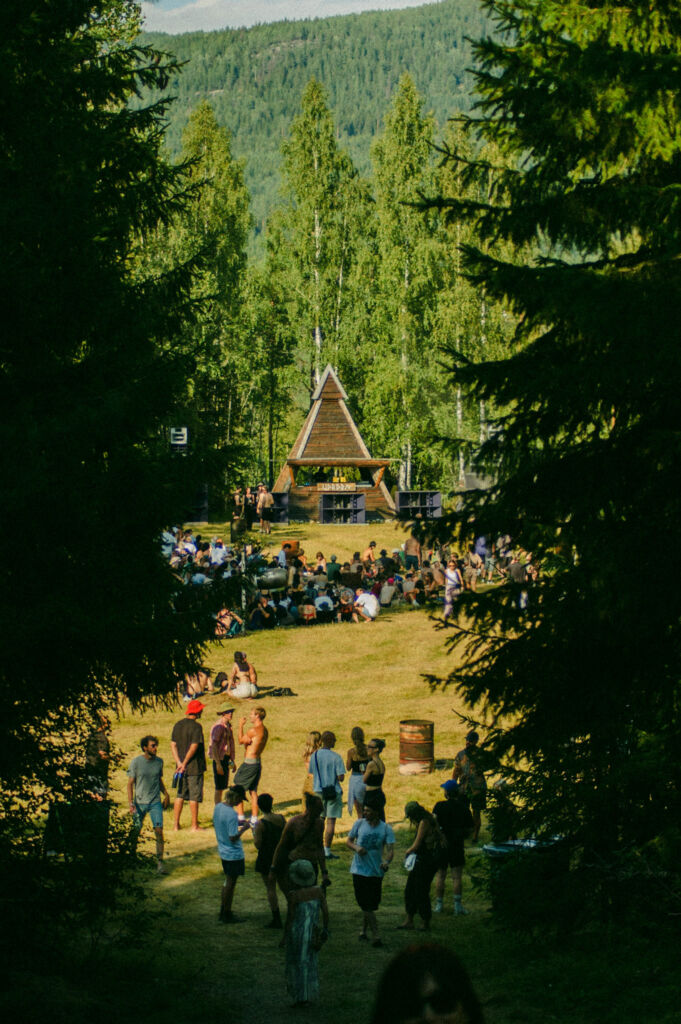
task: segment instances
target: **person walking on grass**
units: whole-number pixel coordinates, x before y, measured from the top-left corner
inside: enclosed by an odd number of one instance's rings
[[[199,831],[198,814],[199,806],[203,798],[204,775],[206,767],[204,736],[199,720],[205,706],[199,699],[193,699],[187,704],[186,717],[175,724],[171,738],[171,748],[176,765],[177,783],[177,794],[174,804],[174,831],[179,831],[181,814],[185,800],[189,800],[192,831]]]
[[[325,829],[324,836],[324,852],[326,859],[338,859],[337,855],[332,853],[331,846],[335,831],[336,819],[342,817],[342,782],[345,776],[345,766],[340,755],[333,750],[336,742],[335,734],[330,731],[324,731],[321,738],[322,747],[315,752],[310,761],[313,774],[313,792],[321,798],[324,806]]]
[[[280,929],[282,925],[276,889],[276,880],[271,870],[274,853],[277,848],[286,824],[285,818],[280,814],[273,812],[273,799],[270,794],[264,793],[258,797],[258,808],[260,812],[260,816],[253,832],[253,839],[255,847],[258,852],[255,864],[255,871],[261,875],[265,886],[269,906],[273,917],[266,928]]]
[[[454,907],[454,914],[458,916],[468,914],[462,903],[462,872],[465,861],[464,848],[464,841],[472,832],[474,823],[468,804],[456,781],[449,779],[440,787],[445,791],[446,799],[436,803],[433,809],[433,813],[445,837],[447,844],[447,864],[439,869],[436,876],[436,892],[435,913],[443,911],[444,890],[448,865],[450,869],[453,889]]]
[[[130,812],[134,819],[138,837],[145,817],[149,813],[155,835],[157,867],[158,874],[167,874],[163,863],[164,853],[163,812],[169,805],[169,795],[163,782],[163,760],[157,755],[158,738],[147,734],[140,742],[142,753],[132,760],[128,769],[127,793]]]
[[[358,938],[362,941],[367,941],[370,933],[373,947],[381,947],[383,943],[380,937],[376,914],[381,901],[383,878],[393,858],[395,837],[392,828],[380,819],[377,809],[367,804],[364,808],[364,816],[353,824],[346,845],[354,854],[350,870],[352,875],[355,899],[363,914],[363,926]]]
[[[219,921],[228,924],[241,923],[244,919],[233,913],[232,908],[234,893],[237,881],[245,872],[245,858],[241,837],[250,827],[248,821],[240,824],[234,806],[243,801],[245,795],[242,787],[234,785],[226,791],[225,801],[215,806],[213,816],[213,821],[219,854],[225,879],[223,885]]]

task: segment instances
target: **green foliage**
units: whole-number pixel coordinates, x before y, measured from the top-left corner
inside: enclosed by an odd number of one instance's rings
[[[370,142],[380,131],[386,103],[404,72],[408,71],[441,122],[451,113],[452,106],[469,109],[471,50],[466,38],[479,36],[486,23],[477,0],[446,0],[414,9],[259,25],[252,28],[173,36],[150,34],[142,37],[159,49],[173,52],[185,66],[169,83],[169,92],[178,99],[169,112],[168,141],[174,153],[179,153],[183,126],[199,98],[210,100],[219,123],[230,130],[236,155],[247,158],[246,181],[251,194],[257,234],[264,241],[266,220],[277,202],[280,168],[280,146],[297,111],[298,100],[311,77],[323,85],[335,114],[337,139],[347,148],[361,175],[370,172]]]
[[[467,648],[468,662],[448,679],[485,712],[491,761],[504,763],[529,833],[568,836],[591,908],[608,912],[638,897],[678,906],[678,886],[661,851],[673,848],[681,805],[679,694],[678,487],[680,456],[677,409],[681,372],[678,318],[680,236],[676,211],[681,171],[680,115],[681,21],[677,5],[661,2],[639,5],[583,0],[501,0],[485,5],[506,39],[478,43],[480,115],[473,124],[501,153],[506,163],[495,170],[490,202],[449,197],[444,203],[453,218],[470,216],[487,247],[474,245],[464,250],[470,280],[519,316],[514,356],[459,368],[456,379],[464,389],[507,410],[480,451],[479,463],[499,481],[487,492],[469,494],[449,523],[462,536],[509,531],[517,545],[535,553],[543,568],[523,613],[513,585],[466,597],[453,643]],[[480,161],[468,171],[469,181],[490,173],[490,164]],[[512,259],[497,248],[499,241],[516,249]]]
[[[143,272],[162,277],[172,266],[181,265],[194,268],[190,298],[194,314],[182,332],[181,340],[168,341],[165,348],[186,353],[191,359],[191,369],[183,378],[184,392],[174,406],[175,422],[189,426],[193,466],[209,486],[209,501],[220,515],[225,511],[221,497],[247,453],[248,422],[242,399],[244,377],[249,373],[242,319],[246,265],[245,245],[250,227],[249,198],[243,179],[243,165],[232,157],[229,133],[218,125],[212,107],[204,101],[196,107],[185,128],[181,158],[190,192],[189,200],[168,225],[161,225],[147,243],[139,261]]]
[[[21,915],[26,873],[22,855],[40,853],[45,810],[53,795],[81,804],[86,800],[81,748],[99,710],[125,697],[135,706],[170,698],[178,678],[195,666],[212,631],[211,598],[183,585],[160,557],[157,540],[164,525],[183,516],[194,484],[188,460],[171,460],[166,433],[170,412],[192,367],[182,336],[191,320],[192,266],[169,262],[162,275],[140,270],[138,253],[148,233],[170,223],[191,195],[191,175],[161,158],[165,101],[131,111],[129,98],[143,89],[165,88],[178,66],[147,47],[132,44],[139,12],[135,3],[85,0],[7,0],[0,14],[0,82],[4,115],[0,181],[0,231],[6,264],[0,285],[5,321],[0,348],[2,520],[21,524],[22,540],[7,535],[0,606],[4,632],[0,669],[3,714],[0,750],[0,853],[3,890]],[[51,872],[36,870],[33,900],[40,906],[39,883]]]

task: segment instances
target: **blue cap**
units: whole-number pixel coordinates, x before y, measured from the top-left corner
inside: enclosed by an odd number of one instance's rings
[[[459,786],[457,781],[453,779],[449,779],[440,786],[448,793],[458,790]]]

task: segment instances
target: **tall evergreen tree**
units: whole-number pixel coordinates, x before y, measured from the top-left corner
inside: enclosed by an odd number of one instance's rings
[[[479,248],[465,251],[470,278],[493,298],[506,301],[520,319],[513,357],[460,368],[456,379],[472,393],[507,410],[480,451],[480,465],[496,475],[497,484],[483,493],[470,493],[450,523],[463,536],[509,531],[517,546],[532,552],[543,568],[523,610],[519,584],[467,597],[455,639],[469,654],[450,678],[473,705],[482,702],[490,729],[489,749],[512,779],[528,832],[568,836],[575,853],[572,864],[608,907],[618,877],[630,898],[647,870],[678,865],[681,780],[679,544],[677,538],[680,508],[678,396],[681,381],[679,192],[681,183],[681,13],[678,4],[658,0],[636,5],[608,0],[491,0],[484,6],[497,21],[498,34],[478,44],[479,129],[509,161],[496,173],[491,203],[449,200],[452,216],[471,215],[484,239],[532,247],[541,257],[505,261]],[[645,869],[622,865],[626,852],[648,857]]]
[[[186,461],[171,462],[167,436],[169,412],[190,366],[174,349],[191,314],[189,268],[169,267],[165,276],[130,274],[141,240],[162,221],[167,223],[186,200],[187,183],[183,170],[169,165],[160,157],[166,103],[131,110],[129,100],[141,87],[165,87],[176,66],[154,51],[131,43],[139,29],[139,8],[126,0],[7,0],[0,10],[0,89],[3,107],[0,165],[0,234],[6,263],[0,282],[4,319],[0,357],[2,520],[14,536],[5,553],[0,604],[4,633],[0,669],[3,710],[0,749],[0,849],[2,886],[12,889],[14,875],[8,867],[15,845],[24,853],[40,848],[39,819],[50,793],[79,792],[83,732],[96,711],[125,695],[134,705],[173,693],[178,678],[197,664],[213,621],[196,588],[183,588],[160,556],[158,538],[163,526],[182,517],[186,501]],[[2,902],[30,919],[25,906],[3,891]],[[13,864],[22,873],[29,861],[19,856]]]

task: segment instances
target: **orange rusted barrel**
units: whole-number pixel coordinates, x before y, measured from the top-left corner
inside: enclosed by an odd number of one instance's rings
[[[406,775],[429,773],[433,771],[434,759],[434,722],[427,720],[402,720],[400,724],[400,735],[399,774]]]

